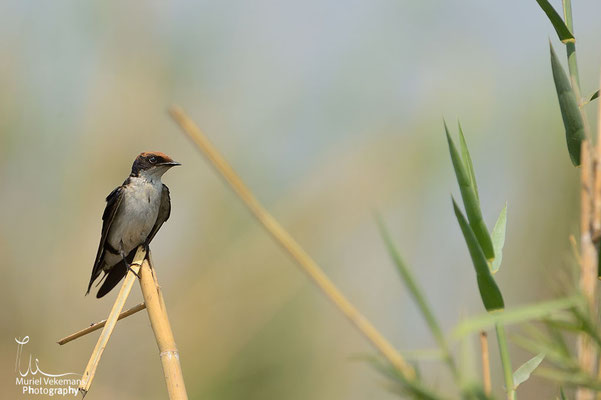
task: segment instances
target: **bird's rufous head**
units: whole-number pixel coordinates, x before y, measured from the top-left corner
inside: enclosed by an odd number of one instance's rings
[[[143,152],[137,156],[132,166],[132,175],[137,176],[141,172],[154,170],[161,171],[160,175],[165,172],[171,167],[181,165],[181,164],[173,160],[172,158],[161,152]]]

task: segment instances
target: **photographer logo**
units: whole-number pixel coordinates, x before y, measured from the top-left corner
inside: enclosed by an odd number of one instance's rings
[[[19,388],[21,393],[28,396],[37,395],[53,397],[58,396],[77,396],[78,392],[78,385],[81,383],[80,374],[70,372],[57,374],[53,374],[43,371],[40,367],[38,358],[34,358],[30,352],[27,367],[21,361],[24,347],[30,340],[29,335],[22,338],[15,338],[17,345],[17,349],[15,366],[16,378],[16,384]]]

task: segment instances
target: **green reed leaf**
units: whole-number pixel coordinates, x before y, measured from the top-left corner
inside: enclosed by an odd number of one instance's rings
[[[554,80],[565,130],[567,145],[569,153],[572,163],[576,166],[580,165],[581,142],[585,139],[584,130],[584,124],[577,100],[568,78],[551,44],[550,45],[551,63]]]
[[[452,337],[458,339],[467,334],[484,330],[489,329],[497,323],[501,323],[505,325],[518,323],[531,320],[537,320],[571,308],[583,304],[583,297],[577,294],[576,296],[566,297],[560,299],[543,302],[508,310],[501,313],[485,314],[464,320],[453,329]]]
[[[562,43],[575,42],[575,39],[573,35],[557,12],[547,0],[536,0],[541,8],[545,13],[552,24],[558,36]]]
[[[528,380],[533,371],[538,367],[545,357],[545,353],[540,353],[526,362],[517,369],[513,374],[513,380],[514,388],[516,388],[522,383]]]
[[[485,256],[485,259],[492,260],[495,256],[491,238],[483,219],[475,188],[471,182],[470,175],[466,166],[462,160],[452,139],[449,132],[445,121],[444,126],[449,148],[450,155],[461,194],[468,220],[472,230]]]
[[[445,338],[438,322],[428,303],[422,290],[419,286],[411,270],[401,257],[392,240],[383,222],[379,216],[376,217],[380,233],[386,245],[389,254],[409,292],[413,298],[427,323],[435,339],[442,348],[446,349]]]
[[[497,220],[492,232],[492,238],[493,246],[495,254],[495,258],[492,263],[491,268],[493,275],[499,270],[502,260],[502,253],[505,242],[506,233],[507,211],[507,205],[506,203]]]
[[[472,161],[462,129],[461,125],[462,124],[458,123],[459,137],[460,138],[461,156],[465,164],[469,178],[475,194],[477,200],[479,205],[479,194]]]
[[[453,203],[454,211],[462,231],[476,272],[477,281],[480,294],[482,300],[485,308],[489,312],[497,310],[501,310],[505,307],[502,295],[491,273],[484,253],[477,240],[473,231],[453,198]]]

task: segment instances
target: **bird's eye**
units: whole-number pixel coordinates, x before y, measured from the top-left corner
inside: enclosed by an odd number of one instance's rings
[[[148,159],[148,160],[151,164],[155,164],[157,160],[156,157],[153,156]]]

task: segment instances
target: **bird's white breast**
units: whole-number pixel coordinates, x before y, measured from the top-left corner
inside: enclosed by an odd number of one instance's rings
[[[144,242],[150,233],[157,219],[161,199],[162,185],[160,179],[150,180],[140,177],[131,177],[128,185],[123,186],[123,197],[117,214],[114,219],[108,239],[111,246],[118,250],[121,248],[121,241],[123,244],[123,249],[126,254]]]

